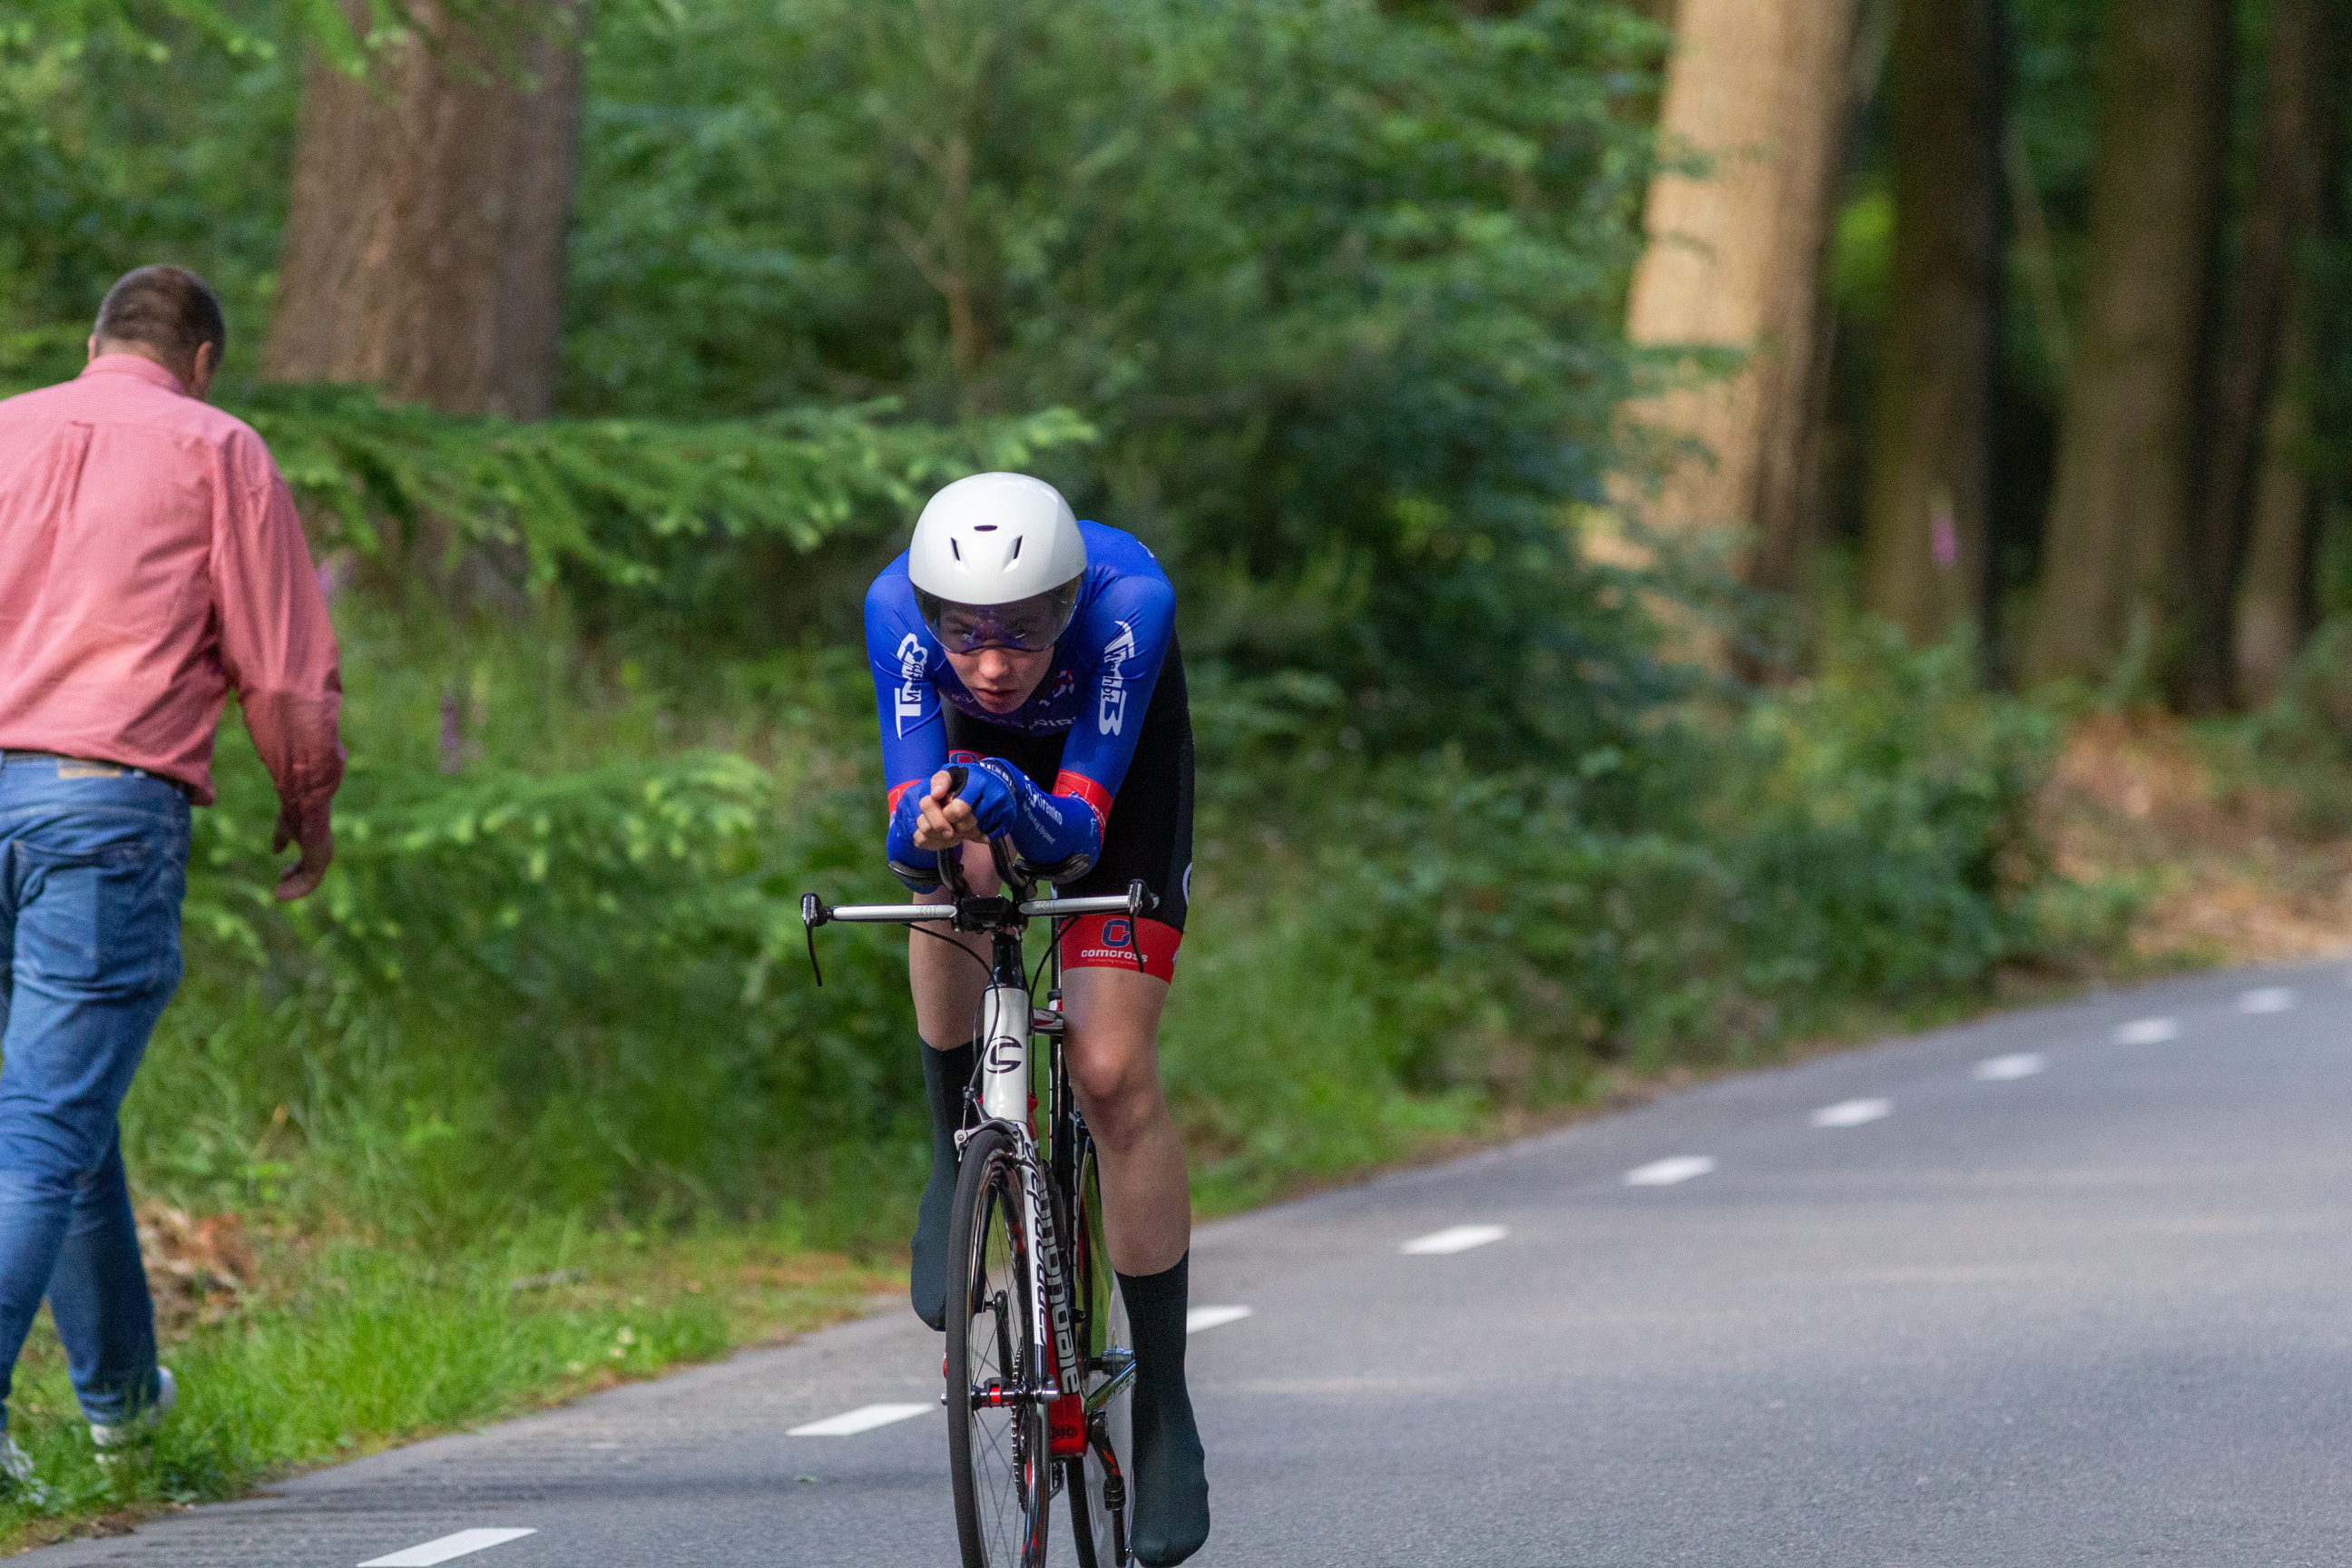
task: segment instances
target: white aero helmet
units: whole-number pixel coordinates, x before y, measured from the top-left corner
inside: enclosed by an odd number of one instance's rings
[[[908,553],[908,574],[923,619],[946,647],[958,653],[991,645],[1030,650],[1050,647],[1065,630],[1075,611],[1087,563],[1085,543],[1071,507],[1054,487],[1034,478],[1007,471],[966,476],[934,494],[919,516]]]

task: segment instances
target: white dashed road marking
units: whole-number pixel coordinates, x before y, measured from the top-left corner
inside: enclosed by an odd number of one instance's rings
[[[840,1436],[855,1435],[937,1410],[940,1406],[935,1404],[883,1403],[866,1405],[831,1417],[790,1429],[786,1435],[795,1436]]]
[[[2238,1000],[2239,1011],[2248,1014],[2268,1014],[2291,1010],[2296,1004],[2296,993],[2291,987],[2267,987],[2246,991]]]
[[[1197,1333],[1250,1317],[1254,1310],[1244,1305],[1211,1305],[1192,1308],[1188,1310],[1186,1327],[1188,1335]]]
[[[1862,1125],[1886,1117],[1892,1110],[1891,1101],[1882,1099],[1854,1099],[1816,1110],[1811,1116],[1811,1125],[1817,1128],[1849,1128]]]
[[[1400,1249],[1402,1254],[1412,1256],[1454,1254],[1501,1240],[1508,1234],[1506,1226],[1491,1224],[1471,1224],[1454,1226],[1412,1239],[1403,1244]]]
[[[2151,1017],[2130,1022],[2116,1029],[2114,1036],[2115,1042],[2121,1045],[2147,1045],[2166,1042],[2176,1038],[2182,1033],[2179,1020],[2171,1017]]]
[[[1664,1185],[1674,1184],[1712,1173],[1717,1168],[1715,1158],[1700,1155],[1682,1155],[1664,1158],[1625,1172],[1621,1179],[1626,1185]]]
[[[2047,1068],[2046,1057],[2036,1053],[2021,1053],[1993,1058],[1977,1063],[1972,1070],[1972,1077],[1980,1081],[2001,1081],[2021,1079],[2041,1073]]]
[[[466,1530],[395,1552],[369,1560],[358,1568],[427,1568],[537,1532],[533,1528],[478,1528]]]

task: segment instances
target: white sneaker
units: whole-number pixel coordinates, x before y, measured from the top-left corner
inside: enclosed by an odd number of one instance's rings
[[[7,1496],[37,1508],[46,1506],[51,1499],[50,1489],[37,1479],[33,1458],[5,1433],[0,1433],[0,1477],[5,1477]]]
[[[169,1368],[158,1367],[159,1389],[155,1399],[130,1419],[113,1426],[92,1422],[89,1429],[94,1444],[100,1450],[118,1448],[152,1435],[176,1405],[176,1382]]]

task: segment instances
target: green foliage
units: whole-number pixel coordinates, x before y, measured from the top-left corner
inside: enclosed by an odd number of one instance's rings
[[[1972,650],[1961,644],[1915,655],[1890,636],[1854,632],[1820,680],[1650,741],[1646,808],[1633,820],[1615,794],[1627,760],[1598,751],[1565,771],[1500,773],[1446,760],[1358,770],[1331,730],[1234,711],[1231,696],[1204,704],[1213,752],[1282,735],[1309,783],[1278,816],[1235,792],[1213,802],[1198,847],[1204,876],[1171,1012],[1167,1061],[1185,1126],[1205,1141],[1204,1189],[1228,1202],[1394,1155],[1424,1138],[1475,1126],[1491,1110],[1585,1097],[1609,1065],[1751,1061],[1790,1037],[1836,1028],[1859,1008],[1922,1016],[1979,994],[2000,965],[2053,946],[2040,895],[2048,882],[2030,811],[2054,750],[2055,724],[2035,707],[1975,690]]]
[[[1308,669],[1337,682],[1360,730],[1386,749],[1452,737],[1519,755],[1600,744],[1656,696],[1632,602],[1577,563],[1560,505],[1598,492],[1630,363],[1618,334],[1648,143],[1627,102],[1648,89],[1655,32],[1603,5],[1546,0],[1507,20],[1468,20],[1444,6],[1402,16],[1359,0],[855,5],[838,0],[721,1],[666,27],[611,29],[594,62],[566,398],[583,410],[668,411],[888,390],[933,413],[1066,405],[1083,409],[1104,440],[1047,465],[1087,510],[1139,532],[1178,569],[1189,650],[1255,677]]]
[[[290,911],[268,901],[268,790],[240,736],[224,736],[220,805],[201,815],[189,906],[190,980],[165,1020],[126,1118],[133,1163],[188,1204],[263,1207],[315,1228],[444,1247],[473,1246],[560,1214],[686,1224],[698,1215],[796,1214],[811,1237],[888,1239],[919,1184],[924,1144],[900,938],[829,928],[823,990],[804,968],[799,893],[855,900],[887,886],[877,855],[865,672],[855,659],[801,656],[684,690],[655,685],[626,658],[584,658],[560,621],[455,636],[344,602],[354,767],[341,809],[341,859],[324,891]],[[1496,773],[1452,758],[1363,762],[1339,710],[1302,689],[1278,709],[1256,688],[1204,690],[1201,879],[1165,1048],[1172,1096],[1200,1151],[1203,1202],[1234,1204],[1307,1175],[1338,1175],[1480,1124],[1497,1109],[1584,1096],[1611,1063],[1742,1059],[1862,1005],[1917,1010],[1975,995],[1997,966],[2042,942],[2027,807],[2048,758],[2050,724],[2035,709],[1971,691],[1965,647],[1916,656],[1876,641],[1853,647],[1813,686],[1653,735],[1645,768],[1602,750],[1565,769]],[[1293,760],[1279,791],[1248,760],[1277,750]]]
[[[2352,831],[2352,619],[2337,618],[2320,627],[2272,703],[2241,721],[2242,738],[2263,783],[2284,786],[2298,805],[2305,831],[2334,836]]]
[[[377,521],[390,520],[411,543],[446,521],[448,545],[517,556],[524,580],[543,585],[566,564],[614,585],[658,588],[681,596],[713,590],[701,570],[730,542],[772,534],[803,553],[854,523],[896,525],[941,483],[980,468],[1025,468],[1042,453],[1091,437],[1089,426],[1067,411],[967,422],[947,429],[887,420],[894,405],[797,410],[698,425],[614,418],[516,424],[499,418],[454,419],[414,405],[385,405],[362,389],[265,387],[239,409],[266,438],[323,539],[374,555],[383,544]]]
[[[327,1226],[347,1215],[373,1233],[451,1242],[499,1233],[540,1212],[686,1215],[709,1206],[732,1214],[825,1199],[836,1154],[846,1171],[906,1163],[893,1130],[904,1105],[907,1000],[872,941],[846,940],[824,991],[807,984],[796,903],[804,887],[841,893],[869,879],[856,771],[817,762],[816,738],[794,731],[780,765],[663,746],[664,710],[649,697],[583,700],[596,685],[562,649],[507,637],[438,647],[346,610],[347,657],[355,677],[347,728],[358,760],[339,810],[341,858],[327,889],[289,912],[268,901],[269,788],[234,732],[221,751],[221,805],[200,815],[189,898],[190,980],[163,1026],[128,1119],[140,1163],[200,1205],[263,1203]],[[453,689],[463,738],[440,772],[441,704]],[[711,736],[749,744],[758,731]]]
[[[232,352],[222,389],[229,392],[255,363],[285,214],[300,50],[277,47],[228,51],[157,5],[135,10],[151,26],[138,37],[104,26],[66,37],[36,19],[0,24],[0,381],[8,389],[63,378],[80,365],[82,343],[107,285],[131,267],[167,259],[196,268],[223,294]],[[287,24],[285,9],[243,3],[220,8],[248,33]],[[132,15],[132,8],[99,5],[87,9]],[[163,45],[167,58],[159,63],[150,45]]]
[[[271,60],[287,42],[353,76],[363,76],[382,48],[420,32],[437,33],[444,25],[456,22],[495,42],[509,42],[522,26],[566,25],[562,8],[524,7],[508,0],[370,0],[353,7],[341,0],[301,0],[285,7],[266,7],[243,0],[19,0],[18,15],[0,27],[0,45],[70,53],[100,44],[123,47],[149,65],[162,66],[190,47]]]

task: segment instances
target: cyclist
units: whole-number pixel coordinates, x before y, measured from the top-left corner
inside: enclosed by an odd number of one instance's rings
[[[873,583],[864,607],[889,793],[887,858],[892,870],[924,901],[944,901],[938,855],[955,852],[975,893],[998,888],[987,839],[1008,834],[1020,858],[1066,897],[1123,892],[1139,877],[1160,900],[1150,918],[1084,917],[1066,930],[1061,947],[1067,1068],[1101,1161],[1108,1245],[1129,1312],[1137,1367],[1133,1394],[1135,1557],[1146,1565],[1177,1564],[1200,1548],[1210,1529],[1202,1452],[1183,1377],[1191,1209],[1184,1158],[1157,1075],[1158,1027],[1186,916],[1192,843],[1192,744],[1168,576],[1133,535],[1076,517],[1053,486],[1019,473],[983,473],[947,485],[922,510],[909,548]],[[913,1241],[912,1305],[933,1329],[945,1328],[947,1229],[958,1171],[955,1143],[976,1054],[971,1029],[985,983],[984,938],[970,938],[978,964],[929,935],[910,935],[909,971],[934,1131],[933,1162]],[[949,763],[967,765],[965,788],[952,795]]]

